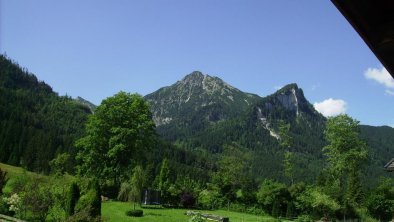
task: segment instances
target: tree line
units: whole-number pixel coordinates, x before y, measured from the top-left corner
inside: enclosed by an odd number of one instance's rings
[[[390,200],[391,190],[386,188],[394,181],[384,178],[378,187],[368,192],[361,177],[368,156],[367,145],[360,137],[359,122],[346,115],[341,115],[328,119],[324,133],[327,144],[322,151],[326,157],[326,164],[321,166],[321,173],[312,183],[296,182],[292,179],[294,159],[289,149],[292,145],[292,138],[288,134],[289,126],[284,122],[280,123],[280,149],[285,149],[283,163],[288,183],[267,179],[256,181],[250,168],[253,152],[233,141],[222,147],[223,151],[214,161],[207,180],[193,179],[193,171],[185,175],[179,175],[173,158],[165,158],[155,167],[161,170],[148,170],[149,166],[149,155],[142,155],[149,152],[160,153],[160,147],[155,147],[155,132],[149,109],[141,96],[121,92],[107,99],[97,108],[96,112],[88,121],[86,135],[77,142],[80,150],[78,172],[83,175],[98,178],[103,187],[113,187],[118,190],[118,199],[138,201],[143,187],[160,190],[163,203],[172,206],[197,207],[209,209],[222,208],[259,213],[267,213],[277,217],[295,218],[300,216],[313,219],[358,218],[391,217],[392,211],[391,201],[375,206],[378,198]],[[124,156],[128,156],[127,161],[122,161]]]

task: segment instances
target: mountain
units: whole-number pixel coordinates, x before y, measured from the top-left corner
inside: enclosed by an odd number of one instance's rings
[[[193,72],[174,84],[160,89],[150,94],[145,97],[150,104],[154,119],[157,125],[158,132],[164,139],[174,142],[177,146],[192,150],[206,150],[219,158],[224,146],[235,143],[251,151],[253,158],[251,166],[254,178],[272,178],[282,180],[286,180],[283,174],[283,167],[284,149],[279,144],[280,140],[279,129],[280,124],[286,124],[290,125],[288,134],[292,139],[291,146],[287,149],[294,154],[295,181],[315,181],[325,164],[325,158],[321,149],[325,146],[324,133],[326,118],[316,111],[313,106],[305,97],[302,89],[296,83],[288,84],[268,97],[260,97],[256,95],[243,92],[227,84],[219,78],[205,75],[200,72]],[[394,129],[389,127],[384,129],[367,126],[361,126],[361,136],[370,146],[371,157],[367,164],[366,171],[369,184],[373,184],[376,178],[385,174],[381,167],[389,155],[394,157],[394,151],[390,146],[394,144],[390,138],[394,138]]]
[[[84,99],[83,98],[78,96],[75,100],[77,102],[86,106],[90,109],[91,113],[95,113],[94,112],[97,106],[89,101]]]
[[[293,140],[293,144],[292,149],[299,152],[319,154],[320,153],[320,149],[323,145],[323,132],[325,125],[325,117],[315,110],[312,104],[308,102],[303,93],[302,89],[298,88],[297,84],[293,83],[285,86],[273,94],[262,99],[252,106],[252,112],[249,112],[249,121],[258,123],[268,130],[271,136],[279,139],[278,128],[280,121],[290,125],[289,133]]]
[[[314,182],[325,164],[325,158],[322,152],[325,142],[323,134],[326,120],[306,99],[302,90],[294,83],[287,85],[271,95],[263,97],[241,91],[218,78],[195,71],[170,86],[164,87],[146,96],[145,99],[149,102],[158,133],[164,141],[160,141],[155,149],[145,155],[151,161],[148,165],[157,173],[163,157],[169,158],[174,179],[189,177],[204,184],[209,181],[210,174],[218,168],[218,161],[223,155],[223,148],[227,146],[239,147],[251,154],[250,168],[253,176],[257,181],[267,178],[271,178],[286,181],[283,167],[284,151],[290,151],[294,154],[293,158],[295,181]],[[49,172],[49,161],[62,153],[71,154],[66,164],[67,171],[72,172],[76,150],[74,146],[76,140],[84,134],[84,126],[88,116],[92,114],[95,108],[93,104],[82,98],[73,99],[66,96],[60,96],[47,84],[38,80],[35,76],[6,57],[0,54],[0,161],[38,172]],[[372,186],[380,175],[388,176],[382,169],[383,165],[394,156],[394,128],[388,127],[360,126],[361,137],[366,141],[370,148],[370,157],[366,164],[366,170],[364,178]],[[290,148],[280,147],[281,136],[278,129],[284,124],[289,126],[289,135],[292,139]]]
[[[157,126],[158,131],[165,139],[175,140],[181,137],[186,138],[204,129],[210,125],[215,123],[233,118],[242,113],[247,109],[249,105],[255,102],[260,98],[256,95],[243,92],[231,86],[219,78],[210,76],[197,71],[195,71],[185,77],[181,80],[170,86],[162,88],[144,97],[149,102],[153,114],[153,118]]]
[[[247,127],[249,131],[255,131],[259,127],[265,130],[264,134],[270,135],[274,141],[279,139],[277,129],[279,121],[284,121],[290,123],[292,136],[299,137],[306,132],[311,135],[317,140],[308,147],[310,153],[317,143],[321,147],[322,143],[317,141],[322,141],[322,132],[325,122],[325,118],[319,113],[314,108],[305,98],[302,90],[294,83],[285,86],[272,95],[262,98],[254,94],[242,92],[234,87],[229,85],[219,78],[202,74],[201,72],[195,71],[174,84],[170,86],[162,88],[144,97],[150,104],[154,119],[159,133],[165,138],[172,141],[181,140],[188,140],[193,137],[201,135],[205,132],[209,132],[224,125],[229,125],[230,122],[237,123],[236,125],[245,125],[241,128]],[[222,134],[230,135],[230,131]],[[236,128],[231,132],[237,132]],[[240,128],[240,126],[233,127]]]
[[[325,124],[325,118],[313,108],[304,96],[302,89],[298,88],[297,84],[289,84],[271,95],[263,98],[253,94],[244,92],[226,83],[219,78],[206,75],[196,71],[186,76],[181,80],[170,86],[162,88],[144,97],[150,104],[158,132],[164,139],[174,142],[180,146],[194,150],[199,149],[220,155],[225,145],[235,143],[254,152],[252,169],[255,177],[283,178],[282,171],[283,156],[284,150],[279,147],[279,139],[278,126],[282,122],[290,125],[289,134],[294,140],[291,150],[296,153],[298,159],[311,162],[310,166],[315,168],[322,163],[322,154],[321,150],[324,145],[323,132]],[[315,173],[308,172],[309,166],[299,172],[300,177],[308,174],[309,179],[317,176],[317,169],[312,169]]]
[[[73,157],[76,152],[74,145],[75,140],[81,136],[84,132],[84,124],[91,113],[90,108],[65,96],[60,96],[52,90],[50,86],[39,80],[32,74],[12,61],[4,55],[0,55],[0,162],[11,164],[17,166],[22,166],[29,170],[40,172],[49,172],[49,161],[53,159],[58,154],[66,152],[70,154],[71,158],[65,163],[65,167],[68,171],[72,171],[74,163]]]

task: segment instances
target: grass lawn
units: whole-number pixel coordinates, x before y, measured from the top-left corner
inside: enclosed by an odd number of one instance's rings
[[[113,201],[102,202],[102,215],[105,220],[113,222],[117,221],[150,222],[186,222],[191,218],[183,214],[188,210],[182,209],[142,209],[144,212],[144,217],[130,217],[125,215],[126,211],[133,209],[133,205],[129,203]],[[272,221],[274,218],[267,216],[259,216],[241,213],[233,212],[222,210],[217,210],[213,211],[199,211],[202,213],[206,213],[229,217],[230,222],[253,222]],[[140,209],[137,205],[136,208]]]

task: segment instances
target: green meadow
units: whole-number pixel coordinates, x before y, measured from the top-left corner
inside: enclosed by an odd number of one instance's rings
[[[189,221],[191,217],[185,215],[186,209],[142,209],[145,212],[143,217],[132,217],[126,216],[125,212],[134,208],[133,207],[132,203],[114,201],[102,202],[102,216],[104,220],[112,222],[122,221],[139,222],[146,222],[150,221],[159,222],[184,222]],[[271,221],[275,221],[277,220],[269,216],[260,216],[242,213],[234,212],[223,210],[215,210],[213,211],[198,211],[198,212],[211,214],[218,215],[225,217],[229,217],[230,222],[254,222]],[[136,209],[140,209],[140,207],[136,206]]]

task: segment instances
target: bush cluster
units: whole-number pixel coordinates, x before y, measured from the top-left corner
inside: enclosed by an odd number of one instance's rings
[[[127,217],[128,216],[137,217],[142,217],[143,215],[143,211],[141,210],[130,210],[126,212]]]

